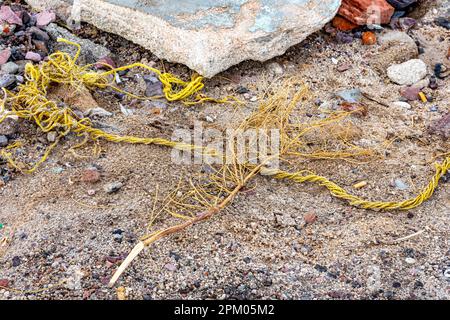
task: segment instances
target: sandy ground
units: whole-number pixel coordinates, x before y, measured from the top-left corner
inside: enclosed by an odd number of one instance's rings
[[[232,205],[211,220],[159,242],[139,256],[119,281],[131,299],[450,299],[450,294],[450,188],[443,182],[432,199],[419,208],[408,212],[375,212],[357,209],[331,197],[326,190],[314,185],[299,185],[258,177],[253,191],[241,194]],[[176,166],[171,162],[170,150],[162,147],[101,143],[103,151],[100,157],[93,157],[89,147],[82,151],[86,158],[76,158],[67,152],[69,141],[59,147],[34,175],[13,174],[13,179],[0,189],[0,220],[5,226],[0,235],[9,237],[9,245],[1,248],[0,279],[9,279],[11,289],[31,291],[52,287],[49,291],[21,293],[0,289],[0,299],[117,299],[116,290],[108,288],[107,283],[122,259],[145,233],[151,215],[156,188],[163,195],[171,191],[181,178],[185,180],[200,171],[198,166]],[[386,150],[384,159],[375,159],[363,165],[339,161],[305,161],[304,166],[335,181],[360,196],[376,200],[401,200],[415,196],[434,174],[433,157],[449,151],[449,142],[426,131],[429,125],[448,111],[450,84],[447,78],[436,91],[426,90],[435,99],[430,103],[412,102],[410,111],[367,101],[368,117],[351,119],[363,132],[359,143],[371,146],[380,145],[395,134],[399,138]],[[390,83],[386,76],[375,71],[369,63],[379,55],[380,46],[362,46],[358,40],[351,44],[340,44],[324,32],[319,32],[282,56],[264,64],[245,62],[207,82],[207,93],[214,96],[228,95],[241,86],[248,87],[251,96],[259,96],[267,84],[281,77],[299,76],[308,84],[314,97],[309,102],[312,114],[320,113],[313,100],[335,102],[334,91],[356,87],[361,88],[389,104],[399,100],[398,86]],[[238,122],[259,104],[249,101],[236,113],[230,107],[210,104],[188,108],[178,104],[162,105],[149,102],[125,104],[136,112],[128,117],[120,113],[118,97],[102,92],[93,94],[102,107],[114,113],[113,117],[100,119],[103,124],[122,134],[170,137],[175,128],[190,128],[195,120],[224,129],[228,121]],[[163,63],[149,53],[119,38],[85,27],[80,34],[108,46],[123,64],[139,60],[162,67]],[[445,58],[449,43],[448,31],[429,22],[438,14],[430,10],[410,35],[427,39],[429,46],[438,50],[426,50],[422,57],[426,61]],[[93,185],[80,182],[81,171],[93,165],[101,169],[101,181]],[[24,125],[23,131],[32,142],[31,150],[38,152],[45,144],[32,127]],[[163,67],[185,78],[190,73],[185,67],[165,62]],[[116,194],[106,194],[102,186],[118,180],[125,185]],[[282,76],[271,73],[271,62],[276,62],[284,68]],[[304,214],[314,213],[318,219],[313,224],[305,225]],[[398,177],[410,187],[402,191],[392,185]],[[366,179],[368,186],[360,190],[353,190],[353,184]],[[420,235],[399,243],[393,241],[423,230]],[[169,218],[158,222],[158,227],[169,226],[175,222]],[[351,64],[348,71],[338,72],[338,66],[345,63]],[[121,240],[114,236],[116,230],[123,230]]]

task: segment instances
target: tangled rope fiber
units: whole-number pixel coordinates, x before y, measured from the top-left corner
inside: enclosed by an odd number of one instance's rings
[[[49,89],[52,85],[66,85],[74,91],[84,87],[90,89],[111,89],[133,98],[148,99],[148,97],[141,97],[116,87],[111,79],[119,72],[136,68],[143,68],[157,75],[163,86],[164,97],[157,96],[149,98],[152,99],[164,98],[170,101],[179,101],[189,106],[206,102],[225,103],[240,103],[233,97],[227,97],[223,99],[216,99],[202,95],[200,91],[204,88],[203,77],[199,76],[193,77],[190,82],[186,82],[168,73],[163,73],[142,63],[137,63],[103,72],[92,71],[93,65],[79,66],[77,62],[81,52],[81,46],[65,39],[59,39],[57,41],[78,47],[77,54],[73,57],[63,52],[57,52],[49,56],[47,60],[39,65],[27,64],[25,68],[25,84],[19,85],[18,92],[14,93],[3,88],[4,96],[0,106],[0,124],[8,117],[20,118],[33,122],[45,133],[57,130],[58,134],[56,141],[48,147],[41,159],[31,168],[25,169],[16,163],[12,158],[11,150],[20,145],[16,143],[2,150],[0,154],[13,167],[25,173],[32,173],[46,160],[53,149],[57,146],[61,139],[71,133],[85,137],[85,143],[89,138],[95,140],[102,139],[118,143],[143,144],[147,145],[154,144],[184,150],[204,149],[193,145],[180,143],[160,138],[144,138],[111,134],[93,127],[89,118],[79,118],[69,106],[62,106],[46,97]],[[10,107],[11,111],[6,111],[6,106]]]
[[[350,205],[364,209],[377,211],[410,210],[418,207],[432,197],[438,186],[441,178],[445,176],[450,170],[450,157],[447,157],[442,164],[436,164],[436,173],[428,184],[419,195],[414,198],[399,202],[368,201],[357,196],[350,194],[340,186],[326,178],[306,171],[303,171],[292,173],[280,170],[276,170],[263,169],[261,173],[272,177],[279,180],[285,180],[292,181],[296,183],[315,183],[328,189],[333,197],[347,201]]]
[[[11,151],[22,145],[18,141],[1,150],[0,154],[10,165],[24,173],[33,173],[44,162],[63,137],[73,133],[86,139],[74,148],[80,147],[90,139],[95,141],[101,139],[117,143],[143,144],[147,145],[154,144],[182,150],[191,150],[198,149],[214,155],[214,150],[206,150],[202,147],[189,144],[180,143],[160,138],[145,138],[112,134],[93,127],[90,118],[79,118],[69,106],[60,106],[57,102],[47,99],[48,90],[52,85],[59,84],[67,85],[75,90],[85,87],[89,89],[111,89],[131,97],[141,99],[149,99],[148,97],[141,97],[116,87],[111,79],[119,72],[136,68],[143,68],[157,75],[163,86],[164,97],[150,97],[154,99],[164,98],[170,101],[179,101],[189,106],[206,102],[225,103],[240,103],[233,97],[228,97],[221,99],[216,99],[202,95],[200,91],[204,88],[203,77],[199,76],[193,77],[190,82],[186,82],[169,73],[165,73],[141,63],[137,63],[103,72],[92,71],[93,65],[79,66],[77,62],[81,52],[81,45],[64,39],[57,41],[78,47],[74,58],[63,52],[57,52],[49,56],[48,60],[39,65],[27,64],[25,70],[25,84],[19,85],[17,94],[3,88],[4,96],[0,104],[0,124],[9,117],[17,117],[33,122],[45,133],[57,131],[58,135],[54,143],[49,146],[39,161],[30,168],[26,169],[23,165],[18,165],[13,159]],[[341,187],[324,177],[305,171],[292,173],[279,170],[261,170],[264,175],[268,175],[281,180],[288,180],[298,183],[316,183],[327,188],[334,197],[348,201],[350,205],[373,210],[409,210],[419,206],[433,195],[441,178],[450,171],[450,156],[443,163],[436,165],[436,173],[426,188],[415,198],[400,202],[371,202],[350,194]],[[6,111],[6,106],[10,106],[11,111]]]

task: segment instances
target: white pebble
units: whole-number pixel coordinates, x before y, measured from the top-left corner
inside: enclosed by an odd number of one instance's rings
[[[427,75],[427,66],[422,60],[418,59],[413,59],[403,63],[390,66],[387,70],[387,74],[391,81],[400,85],[412,85],[418,82],[422,79]]]
[[[406,109],[411,109],[411,105],[409,103],[400,101],[399,101],[392,103],[392,107],[393,106],[397,108]]]

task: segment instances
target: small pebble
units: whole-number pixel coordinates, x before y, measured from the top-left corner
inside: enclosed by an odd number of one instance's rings
[[[48,11],[44,11],[39,13],[36,15],[36,26],[40,28],[46,27],[46,26],[55,21],[56,21],[56,15],[54,12]]]
[[[438,85],[437,80],[435,76],[431,76],[433,77],[430,77],[430,81],[429,86],[430,89],[434,90],[438,89]]]
[[[405,9],[412,4],[418,0],[387,0],[387,2],[396,9],[401,10]],[[405,14],[405,12],[403,11],[396,11],[397,16],[399,15],[401,16]]]
[[[397,25],[399,29],[406,32],[415,26],[417,22],[415,19],[409,17],[406,17],[398,19]]]
[[[3,49],[5,50],[0,51],[0,65],[7,63],[10,58],[12,54],[11,49],[9,48]]]
[[[115,183],[111,183],[104,186],[104,189],[106,193],[110,194],[114,193],[118,191],[123,187],[123,183],[119,182],[113,182]]]
[[[1,66],[1,71],[6,74],[15,74],[19,71],[19,67],[16,63],[12,62],[8,62]]]
[[[18,132],[18,121],[16,118],[12,117],[9,117],[5,119],[0,124],[0,135],[11,136]]]
[[[362,35],[362,41],[364,45],[373,45],[377,43],[377,39],[375,33],[370,31],[366,32],[365,31]]]
[[[312,224],[317,221],[317,215],[315,213],[311,212],[312,213],[308,213],[304,215],[304,219],[306,224]]]
[[[21,260],[20,257],[16,256],[14,257],[13,257],[12,261],[12,265],[13,267],[17,267],[21,264]]]
[[[109,117],[113,115],[112,113],[100,107],[96,107],[86,111],[85,114],[86,115],[90,117]]]
[[[116,242],[122,242],[123,237],[122,234],[114,234],[113,237]]]
[[[96,68],[101,69],[107,69],[116,68],[116,65],[113,59],[109,57],[103,57],[95,64]]]
[[[120,229],[115,229],[117,230],[114,230],[112,234],[113,234],[113,237],[115,241],[120,243],[121,241],[122,243],[123,235],[124,231]]]
[[[0,279],[0,288],[9,288],[10,283],[9,280],[5,279]]]
[[[30,60],[34,62],[40,62],[42,59],[41,55],[37,53],[30,51],[25,55],[25,59],[28,60]]]
[[[95,168],[88,168],[82,172],[81,179],[81,181],[85,183],[89,183],[93,184],[98,182],[99,181],[100,181],[101,176],[99,171]]]
[[[353,186],[355,190],[356,189],[361,189],[368,185],[367,181],[362,181],[358,183]]]
[[[57,138],[58,134],[56,133],[58,132],[52,131],[48,133],[47,136],[47,140],[50,142],[55,142]]]
[[[441,63],[439,63],[434,66],[434,73],[435,77],[440,78],[438,79],[443,79],[447,77],[448,75],[448,68],[444,65]]]
[[[439,26],[444,28],[448,30],[450,30],[450,19],[445,17],[438,17],[435,21],[435,23]]]
[[[155,82],[146,81],[146,87],[145,96],[148,97],[164,96],[163,88],[163,84],[158,80]]]
[[[332,21],[332,23],[333,27],[341,31],[347,32],[357,28],[358,26],[345,18],[340,16],[336,16]]]
[[[36,27],[31,27],[28,31],[31,33],[34,39],[46,42],[48,42],[50,39],[49,35],[44,31]]]
[[[6,147],[8,144],[8,138],[6,136],[2,135],[0,135],[0,147]]]
[[[13,75],[9,74],[5,74],[1,76],[0,77],[0,88],[5,88],[10,89],[14,86],[16,82],[16,77]]]
[[[250,92],[249,89],[243,86],[238,86],[235,91],[238,94],[248,94]]]
[[[337,70],[340,72],[344,72],[350,69],[351,68],[351,64],[347,63],[342,64],[338,65]]]
[[[396,180],[395,178],[394,184],[395,182],[395,187],[400,190],[405,190],[409,189],[408,185],[404,183],[401,179],[397,178]]]
[[[406,263],[409,264],[415,264],[416,262],[417,261],[413,258],[409,257],[408,256],[405,260]]]
[[[415,87],[405,87],[400,89],[400,95],[408,101],[415,101],[419,99],[419,93],[421,92],[419,88]]]
[[[431,111],[429,112],[437,112],[439,110],[438,106],[434,105],[435,106],[431,106],[429,110]]]
[[[449,268],[445,270],[444,273],[444,277],[449,280],[450,280],[450,268]]]
[[[336,39],[339,43],[346,44],[352,43],[354,40],[353,36],[352,35],[348,33],[338,31],[336,35]]]
[[[165,265],[165,269],[167,269],[167,270],[172,272],[176,271],[177,268],[175,264],[169,263]]]
[[[42,52],[40,53],[48,54],[48,49],[46,43],[43,41],[37,40],[33,40],[33,44],[34,44],[37,51]]]
[[[268,65],[268,68],[273,74],[278,75],[282,75],[284,73],[284,69],[283,68],[280,64],[276,62],[273,62]]]
[[[12,25],[17,25],[22,26],[23,24],[22,20],[18,15],[16,12],[14,12],[10,6],[6,5],[2,5],[0,9],[0,19],[1,21],[5,21]],[[3,4],[3,1],[1,1],[2,3]]]
[[[392,103],[393,106],[399,108],[405,109],[408,110],[412,108],[410,104],[406,102],[401,101],[397,101],[397,102]]]

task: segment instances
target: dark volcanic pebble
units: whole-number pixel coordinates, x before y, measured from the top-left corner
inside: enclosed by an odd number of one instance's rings
[[[403,9],[417,2],[417,0],[387,0],[394,8],[399,9]]]
[[[435,22],[437,25],[447,29],[448,30],[450,30],[450,20],[448,18],[442,17],[440,17],[436,19]]]
[[[46,42],[50,40],[50,38],[48,34],[44,31],[36,27],[31,27],[29,30],[29,31],[34,39],[41,41],[45,41]]]

